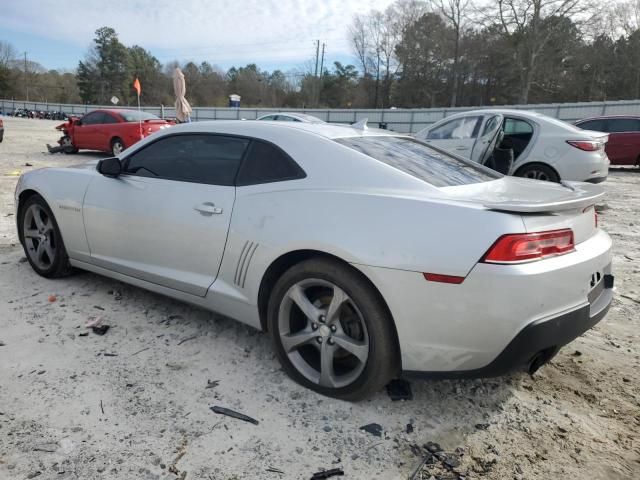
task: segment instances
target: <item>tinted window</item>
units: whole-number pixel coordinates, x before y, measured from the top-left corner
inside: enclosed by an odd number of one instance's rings
[[[262,117],[258,120],[263,120],[270,121],[275,120],[276,116],[274,115],[267,115],[269,116]]]
[[[118,122],[118,121],[115,117],[108,113],[105,113],[103,118],[102,123],[107,124],[119,123]]]
[[[103,123],[104,113],[102,112],[92,112],[82,117],[81,121],[83,125],[92,125],[99,124]]]
[[[125,161],[125,172],[133,175],[182,181],[218,185],[233,185],[239,165],[250,140],[240,138],[201,134],[191,134],[189,135],[176,135],[163,138],[134,153]]]
[[[640,131],[640,121],[636,119],[621,119],[608,119],[607,122],[608,132],[614,133],[631,132],[635,132]]]
[[[146,112],[133,110],[121,110],[117,112],[123,117],[126,122],[135,122],[148,120],[159,119],[157,116]]]
[[[297,122],[295,121],[299,122],[300,120],[294,118],[286,115],[278,115],[277,117],[276,115],[276,120],[278,121]]]
[[[582,129],[589,130],[607,132],[604,118],[598,120],[592,120],[580,123],[578,127]]]
[[[461,160],[440,152],[420,142],[410,138],[402,137],[381,136],[377,137],[358,137],[335,139],[340,143],[422,180],[434,186],[439,187],[469,184],[493,180],[501,177],[501,175],[478,166],[474,163]]]
[[[437,127],[429,132],[427,139],[462,139],[475,138],[477,135],[477,125],[480,120],[480,117],[464,117],[462,118],[456,119]]]
[[[273,145],[259,141],[253,141],[243,163],[238,176],[237,185],[247,185],[265,183],[304,178],[306,173],[285,153],[281,150]]]
[[[533,127],[527,122],[523,120],[511,118],[506,118],[504,125],[504,131],[506,135],[529,134],[533,134]]]

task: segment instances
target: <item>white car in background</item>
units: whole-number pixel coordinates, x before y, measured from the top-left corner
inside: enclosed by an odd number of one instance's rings
[[[262,121],[280,121],[291,122],[314,123],[327,123],[322,120],[314,116],[300,113],[278,112],[280,113],[276,113],[260,116],[256,120]]]
[[[485,109],[461,113],[449,116],[418,132],[415,137],[420,140],[482,164],[488,161],[496,147],[513,150],[514,161],[508,173],[516,176],[556,182],[566,180],[598,183],[606,180],[608,174],[609,160],[605,152],[608,134],[583,130],[562,121],[535,112],[501,109]]]
[[[604,317],[612,300],[611,238],[597,226],[594,205],[605,192],[599,185],[576,183],[563,185],[509,177],[406,136],[382,130],[307,123],[218,121],[182,124],[150,135],[115,157],[68,167],[31,170],[20,177],[15,193],[18,236],[33,270],[47,278],[71,274],[71,266],[91,271],[215,311],[270,333],[282,369],[299,383],[327,395],[355,401],[379,389],[403,370],[446,376],[493,376],[524,365],[533,371]]]

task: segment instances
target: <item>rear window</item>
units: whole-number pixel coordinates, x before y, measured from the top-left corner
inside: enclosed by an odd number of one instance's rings
[[[387,136],[371,136],[369,137],[352,137],[335,139],[337,142],[413,176],[437,187],[455,186],[490,181],[501,177],[502,175],[472,162],[459,159],[438,151],[412,138]]]
[[[156,119],[160,119],[157,116],[147,112],[131,110],[125,110],[117,112],[123,117],[126,122],[135,122]]]

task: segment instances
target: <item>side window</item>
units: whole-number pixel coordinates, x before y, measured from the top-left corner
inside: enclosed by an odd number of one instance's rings
[[[500,121],[501,117],[499,116],[492,116],[492,117],[488,119],[484,127],[482,135],[486,135],[491,132],[495,132],[498,126],[498,122]]]
[[[112,115],[108,113],[105,113],[103,119],[101,123],[106,124],[113,124],[118,123],[118,120]]]
[[[620,118],[614,119],[612,118],[608,120],[608,131],[612,133],[635,132],[640,131],[639,124],[640,123],[637,119],[627,118]]]
[[[296,119],[286,115],[278,115],[276,118],[276,120],[281,121],[288,121],[286,122],[296,121]]]
[[[249,143],[248,139],[207,134],[190,134],[165,137],[132,154],[125,161],[124,172],[131,175],[166,179],[179,181],[217,185],[233,185],[239,167],[245,151]]]
[[[465,117],[453,120],[442,125],[430,131],[427,137],[429,139],[464,139],[475,138],[477,135],[477,127],[480,117],[474,117]]]
[[[533,127],[527,122],[523,120],[512,118],[506,118],[504,125],[504,133],[507,135],[529,135],[533,134]]]
[[[102,112],[92,112],[88,114],[84,116],[83,116],[81,120],[83,125],[92,125],[99,124],[103,123],[104,113]]]
[[[270,115],[263,117],[259,120],[267,121],[271,121],[276,119],[276,116],[274,115]]]
[[[255,140],[251,145],[240,170],[236,184],[242,186],[290,180],[303,178],[306,176],[303,170],[288,155],[278,148],[271,144]]]
[[[596,131],[607,132],[606,120],[602,119],[592,120],[584,122],[579,124],[578,127],[585,130],[591,130]]]

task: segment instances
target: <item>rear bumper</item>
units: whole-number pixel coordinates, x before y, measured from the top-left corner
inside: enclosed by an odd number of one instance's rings
[[[499,376],[522,367],[536,368],[545,363],[555,356],[561,348],[583,334],[594,326],[605,317],[610,307],[613,297],[613,276],[607,274],[603,282],[608,284],[590,304],[548,320],[531,323],[521,330],[500,354],[489,364],[484,367],[472,370],[441,372],[405,371],[404,375],[411,376],[433,378],[482,378]]]

